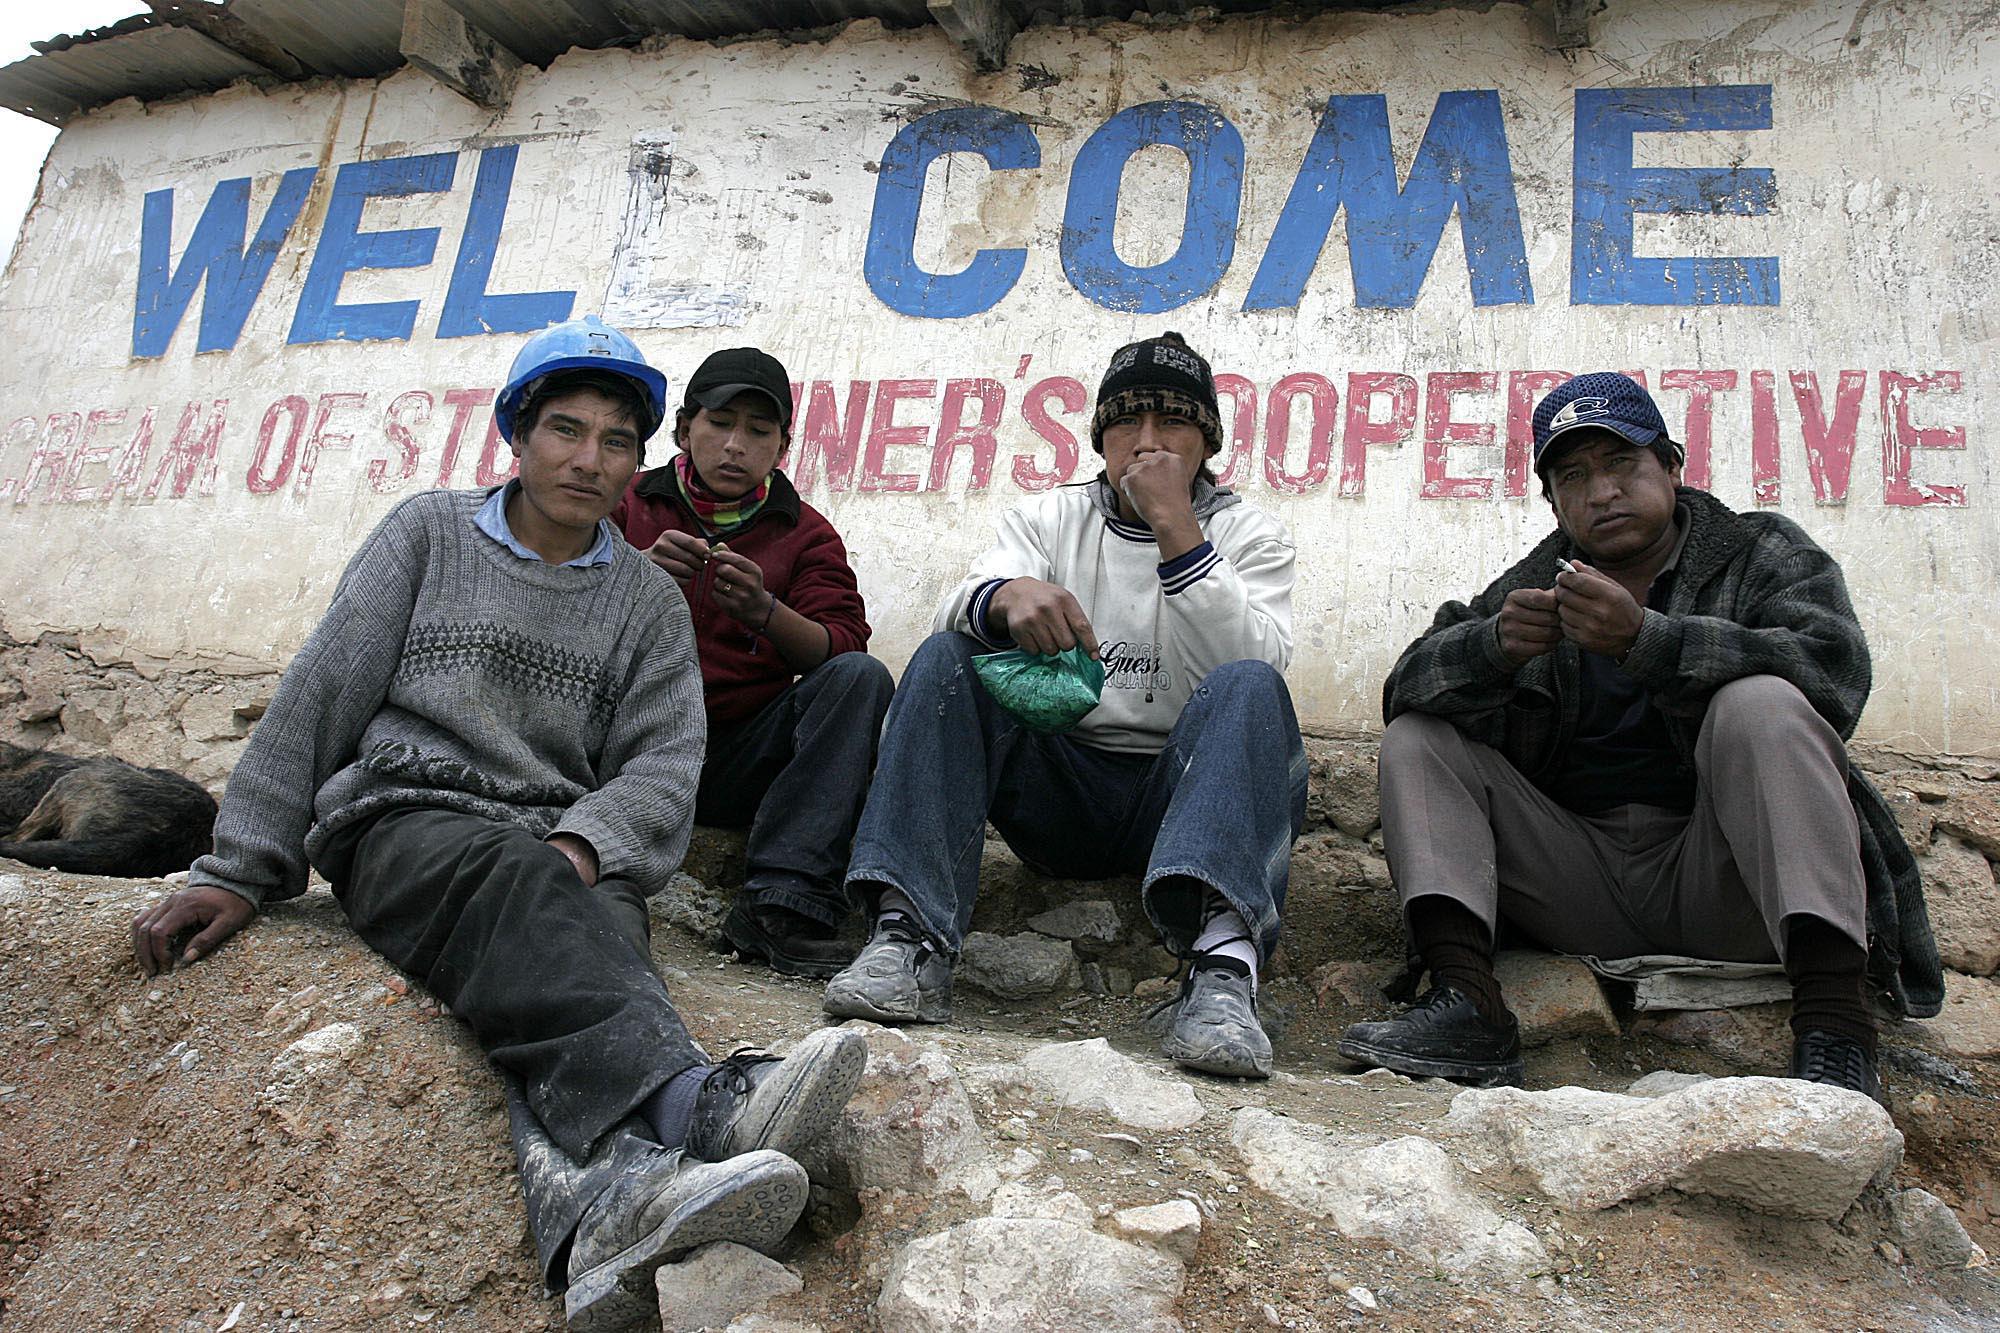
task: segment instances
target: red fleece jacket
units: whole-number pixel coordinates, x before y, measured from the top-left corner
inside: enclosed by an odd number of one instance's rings
[[[768,500],[747,527],[725,538],[728,548],[756,562],[762,570],[766,589],[798,614],[823,626],[830,635],[829,656],[866,649],[871,630],[865,618],[865,605],[838,533],[822,513],[804,503],[783,473],[774,471]],[[706,568],[684,589],[693,619],[710,726],[717,729],[749,720],[797,678],[774,644],[723,611],[708,594],[713,568]],[[669,466],[638,473],[610,517],[633,546],[646,551],[663,531],[671,529],[703,537],[701,525],[680,497]]]

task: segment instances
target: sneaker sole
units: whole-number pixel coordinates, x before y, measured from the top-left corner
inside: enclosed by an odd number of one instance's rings
[[[1181,1066],[1213,1075],[1228,1077],[1268,1079],[1274,1065],[1269,1052],[1259,1053],[1225,1042],[1218,1042],[1203,1046],[1177,1041],[1170,1037],[1161,1044],[1164,1053]]]
[[[1523,1079],[1525,1067],[1521,1059],[1492,1063],[1428,1059],[1367,1043],[1343,1040],[1335,1047],[1340,1055],[1353,1063],[1384,1068],[1410,1076],[1443,1078],[1480,1087],[1518,1086]]]
[[[829,1030],[808,1037],[786,1057],[779,1067],[782,1072],[795,1061],[802,1062],[779,1097],[773,1099],[768,1112],[755,1122],[745,1119],[734,1128],[730,1155],[767,1147],[794,1157],[797,1151],[825,1134],[860,1084],[868,1059],[867,1042],[860,1032]]]
[[[823,998],[822,1010],[835,1018],[855,1018],[893,1025],[914,1023],[931,1024],[949,1023],[953,1012],[950,991],[921,993],[915,1010],[892,1010],[877,1005],[859,992],[830,986]]]
[[[806,1210],[809,1188],[803,1168],[775,1156],[745,1169],[735,1178],[724,1180],[676,1208],[645,1238],[573,1280],[564,1298],[568,1327],[587,1333],[611,1333],[657,1323],[659,1308],[653,1275],[658,1268],[700,1246],[726,1240],[767,1253],[783,1240]]]

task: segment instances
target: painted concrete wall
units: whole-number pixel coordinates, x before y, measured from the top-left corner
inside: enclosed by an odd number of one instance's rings
[[[1370,725],[1382,673],[1443,597],[1469,595],[1551,526],[1525,467],[1528,410],[1564,371],[1643,371],[1710,488],[1736,507],[1777,506],[1842,558],[1876,653],[1871,737],[1963,753],[2000,750],[2000,533],[1994,515],[1995,81],[2000,20],[1973,0],[1897,5],[1724,1],[1611,6],[1588,52],[1559,54],[1533,8],[1029,31],[1014,41],[1011,69],[975,77],[941,34],[855,25],[825,44],[747,43],[575,54],[525,79],[507,113],[490,117],[418,74],[107,108],[62,134],[0,296],[0,626],[15,638],[74,631],[98,661],[252,669],[279,663],[302,641],[359,536],[400,497],[427,486],[492,483],[511,460],[489,431],[491,394],[528,328],[598,310],[630,330],[676,384],[712,348],[755,341],[780,355],[801,385],[790,471],[848,535],[885,658],[899,666],[998,514],[1030,492],[1091,473],[1087,400],[1111,348],[1132,337],[1179,328],[1223,373],[1231,481],[1291,525],[1301,550],[1293,689],[1309,722]]]

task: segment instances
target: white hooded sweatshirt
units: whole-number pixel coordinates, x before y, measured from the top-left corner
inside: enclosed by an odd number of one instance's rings
[[[1069,734],[1083,744],[1127,753],[1157,753],[1201,679],[1228,662],[1254,658],[1284,671],[1292,653],[1291,601],[1296,548],[1283,525],[1228,491],[1197,481],[1193,513],[1207,541],[1165,565],[1150,528],[1120,518],[1109,486],[1100,477],[1088,483],[1057,488],[1012,510],[998,523],[998,542],[975,561],[968,577],[943,597],[932,629],[968,633],[998,651],[1015,645],[987,624],[984,612],[995,589],[1010,578],[1031,577],[1058,584],[1075,596],[1099,639],[1106,677],[1101,703]]]

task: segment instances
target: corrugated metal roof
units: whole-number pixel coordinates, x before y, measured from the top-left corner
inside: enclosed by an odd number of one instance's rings
[[[328,76],[358,78],[384,75],[405,63],[399,48],[404,0],[145,0],[155,11],[86,33],[35,44],[39,54],[0,69],[0,105],[54,124],[123,97],[150,99],[213,90],[240,79]],[[464,18],[524,59],[543,66],[573,47],[602,48],[667,34],[710,40],[770,31],[805,32],[868,17],[903,28],[932,22],[925,0],[448,0]],[[999,0],[1018,28],[1039,22],[1187,13],[1191,0]],[[1320,5],[1291,0],[1287,8],[1390,8],[1401,0],[1330,0]],[[1235,13],[1274,8],[1273,0],[1209,0],[1205,7]]]

